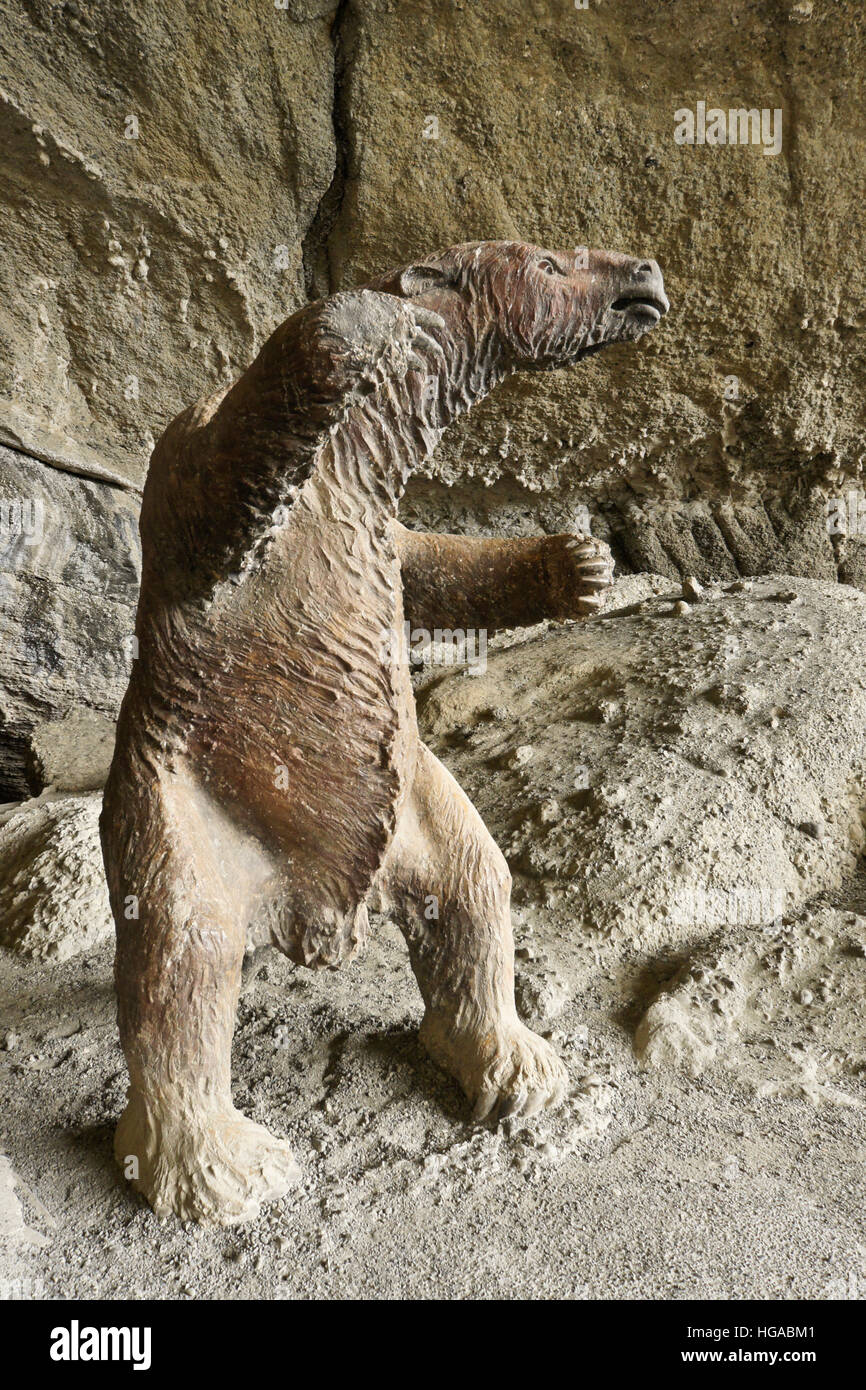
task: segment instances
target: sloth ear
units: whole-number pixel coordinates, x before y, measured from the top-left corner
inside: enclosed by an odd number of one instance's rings
[[[453,286],[456,282],[456,276],[435,263],[419,263],[408,267],[400,273],[399,282],[401,293],[407,296],[419,295]]]

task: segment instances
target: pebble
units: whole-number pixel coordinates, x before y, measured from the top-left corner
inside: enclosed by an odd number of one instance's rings
[[[822,821],[810,820],[798,824],[797,828],[800,832],[818,840],[822,839],[824,834],[824,825]]]
[[[700,602],[705,593],[704,588],[695,576],[689,576],[683,581],[682,588],[683,598],[691,602]]]
[[[514,752],[511,760],[513,766],[518,767],[527,765],[532,759],[535,751],[532,745],[525,744],[517,747]]]

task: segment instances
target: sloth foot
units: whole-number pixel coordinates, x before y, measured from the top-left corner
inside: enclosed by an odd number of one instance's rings
[[[207,1226],[234,1225],[255,1218],[262,1203],[277,1200],[300,1178],[300,1171],[287,1144],[231,1107],[214,1113],[186,1107],[167,1113],[139,1098],[133,1098],[122,1116],[115,1137],[115,1155],[133,1186],[145,1196],[160,1219],[173,1213],[183,1220],[194,1220]]]
[[[600,610],[603,603],[604,592],[613,582],[614,563],[609,547],[605,542],[588,535],[561,534],[550,538],[547,544],[547,565],[556,615],[562,617],[575,617],[588,616]]]
[[[457,1079],[473,1106],[473,1121],[479,1122],[492,1117],[499,1121],[512,1116],[530,1116],[541,1110],[559,1105],[567,1092],[567,1072],[552,1047],[515,1017],[492,1033],[482,1036],[444,1036],[441,1028],[421,1026],[421,1041],[433,1059]]]

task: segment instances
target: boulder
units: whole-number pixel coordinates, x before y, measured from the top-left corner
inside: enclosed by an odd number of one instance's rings
[[[0,945],[32,960],[56,963],[95,946],[113,932],[98,830],[101,794],[93,794],[58,796],[51,794],[8,808],[0,808]]]
[[[433,678],[418,692],[422,733],[474,801],[518,876],[517,896],[560,908],[572,931],[627,942],[646,955],[687,950],[721,930],[769,923],[846,880],[853,873],[865,839],[861,817],[866,766],[866,595],[845,586],[811,580],[773,577],[724,585],[689,585],[690,603],[678,588],[612,609],[585,623],[566,624],[488,654],[487,667]]]
[[[24,455],[0,446],[0,800],[15,799],[46,787],[89,788],[102,784],[113,738],[112,728],[131,670],[135,613],[140,575],[140,547],[137,525],[139,499],[135,492],[61,471]]]

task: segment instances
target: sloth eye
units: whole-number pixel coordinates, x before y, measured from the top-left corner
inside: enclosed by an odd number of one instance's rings
[[[551,258],[543,258],[537,264],[538,269],[547,274],[558,275],[563,274],[560,268]]]

